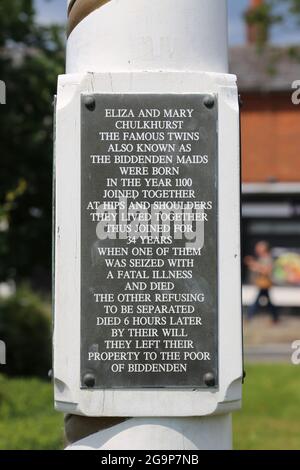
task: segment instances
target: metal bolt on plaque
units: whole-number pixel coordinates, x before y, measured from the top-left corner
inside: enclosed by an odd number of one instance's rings
[[[214,107],[215,101],[214,97],[210,95],[206,95],[208,96],[205,96],[203,101],[205,106],[209,109],[212,109]]]
[[[96,105],[94,96],[90,95],[89,95],[84,98],[84,104],[86,108],[90,111],[94,111]]]
[[[83,384],[88,388],[93,388],[95,385],[95,377],[93,373],[86,373],[83,378]]]

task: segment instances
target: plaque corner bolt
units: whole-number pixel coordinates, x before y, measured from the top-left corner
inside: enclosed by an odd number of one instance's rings
[[[96,106],[95,98],[91,95],[87,95],[86,97],[85,95],[84,101],[85,107],[90,111],[94,111]]]
[[[214,387],[216,385],[216,381],[214,373],[210,372],[204,375],[204,382],[207,387]]]
[[[203,102],[206,108],[211,109],[214,107],[215,103],[215,99],[213,95],[206,95],[204,98]]]
[[[93,373],[86,373],[83,378],[83,382],[85,386],[89,388],[93,388],[95,385],[95,377]]]

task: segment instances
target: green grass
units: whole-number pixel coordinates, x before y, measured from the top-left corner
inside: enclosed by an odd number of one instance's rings
[[[247,376],[244,388],[243,410],[234,414],[234,448],[244,450],[253,449],[300,449],[300,367],[289,365],[273,365],[247,365]],[[53,394],[52,385],[36,379],[7,379],[0,375],[0,449],[35,449],[63,449],[63,416],[53,410]]]
[[[243,410],[234,414],[234,448],[245,450],[300,450],[300,368],[292,365],[270,364],[272,365],[250,365],[246,366],[247,375],[244,387],[243,402]]]
[[[63,448],[63,419],[62,414],[54,411],[53,406],[53,388],[51,384],[37,379],[7,379],[0,375],[0,450],[54,450]]]

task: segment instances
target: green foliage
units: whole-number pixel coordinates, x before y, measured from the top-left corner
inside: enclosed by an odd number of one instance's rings
[[[15,295],[7,299],[0,299],[0,337],[6,344],[7,352],[6,365],[1,368],[5,374],[15,376],[38,376],[46,378],[51,365],[51,321],[49,308],[41,298],[25,287],[21,287]]]
[[[263,3],[255,8],[249,9],[244,16],[246,22],[251,25],[256,25],[258,29],[257,40],[258,46],[262,46],[266,41],[268,36],[268,32],[273,25],[278,24],[285,24],[290,20],[291,16],[299,23],[300,21],[300,0],[265,0]]]
[[[271,26],[282,21],[283,21],[283,16],[274,14],[274,9],[273,2],[266,2],[255,8],[250,9],[245,13],[245,17],[246,21],[250,24],[258,24],[267,27]]]
[[[299,17],[298,20],[300,20],[300,0],[282,0],[286,3],[288,3],[289,11],[289,12],[298,17]]]
[[[0,450],[58,450],[63,448],[63,418],[62,414],[55,412],[53,406],[53,388],[50,383],[46,383],[36,379],[7,379],[0,375]]]
[[[247,365],[247,375],[244,387],[243,406],[242,411],[234,414],[234,448],[244,450],[300,450],[300,444],[300,368],[292,365],[278,364],[271,364],[267,365]]]
[[[0,46],[4,46],[8,40],[17,41],[24,41],[25,38],[28,39],[30,35],[34,20],[34,8],[32,0],[1,0],[0,7]]]
[[[7,104],[0,107],[1,174],[0,195],[0,224],[7,229],[0,230],[0,280],[12,279],[36,278],[40,284],[50,284],[51,261],[52,180],[53,126],[53,97],[56,91],[57,75],[63,72],[64,62],[64,43],[61,26],[53,25],[48,27],[37,25],[32,0],[0,0],[0,47],[4,46],[0,55],[0,79],[5,81],[7,89]]]
[[[250,8],[245,14],[245,19],[248,24],[256,27],[256,41],[258,46],[263,46],[267,42],[270,28],[273,25],[282,21],[282,16],[276,15],[274,14],[271,2],[266,2],[255,8]]]

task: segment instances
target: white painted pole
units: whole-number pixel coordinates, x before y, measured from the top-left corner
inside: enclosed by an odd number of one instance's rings
[[[204,72],[227,74],[228,70],[227,19],[227,0],[110,0],[94,10],[78,22],[68,38],[67,51],[67,74],[101,73],[162,72]],[[68,449],[91,449],[178,450],[231,449],[232,443],[231,416],[229,406],[224,414],[191,418],[187,417],[157,418],[139,417],[128,419],[120,424],[98,432],[68,447]]]
[[[227,0],[110,0],[101,7],[95,10],[79,23],[69,36],[67,47],[67,73],[101,72],[166,71],[182,71],[186,72],[199,71],[223,73],[228,73],[227,7]]]

